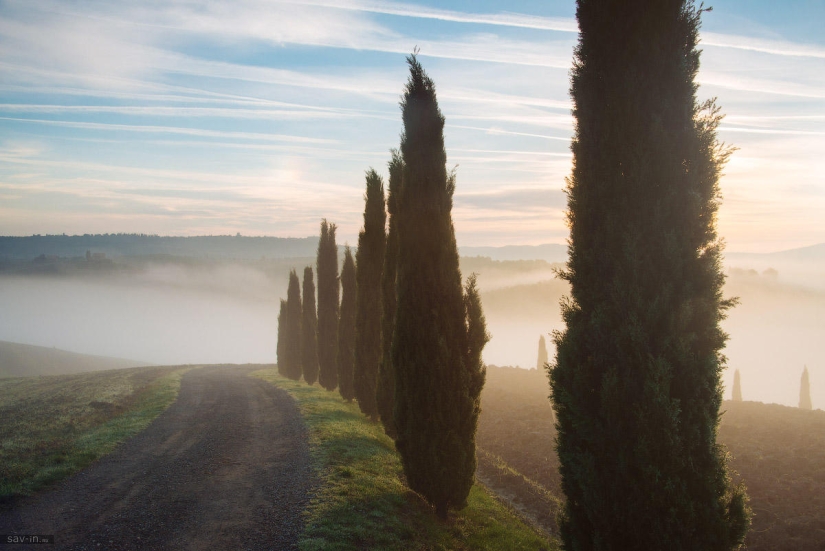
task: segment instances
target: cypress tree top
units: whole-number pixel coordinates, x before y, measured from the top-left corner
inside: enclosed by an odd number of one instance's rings
[[[381,280],[383,268],[386,239],[385,227],[386,219],[384,191],[382,178],[371,168],[366,175],[364,226],[359,235],[358,247],[356,255],[357,273],[356,331],[355,342],[354,388],[361,412],[377,421],[376,386],[379,365],[382,354],[381,323],[382,308],[381,299]]]
[[[339,324],[337,357],[339,390],[341,397],[350,402],[355,397],[354,380],[354,355],[356,324],[356,306],[357,294],[356,267],[349,245],[345,249],[345,256],[341,274],[341,282],[342,292]]]
[[[724,550],[736,548],[743,540],[749,523],[744,489],[733,485],[726,471],[725,456],[716,441],[721,391],[722,349],[727,338],[718,325],[731,302],[722,299],[721,245],[715,230],[719,173],[730,152],[717,141],[716,132],[721,116],[712,103],[699,104],[695,98],[699,53],[696,47],[701,12],[688,0],[578,0],[579,42],[575,52],[571,89],[576,123],[573,144],[574,166],[568,185],[569,258],[564,276],[571,284],[571,296],[561,306],[567,330],[555,334],[556,364],[550,374],[557,426],[562,487],[567,497],[560,528],[565,549],[634,550]]]
[[[544,335],[541,335],[539,341],[538,345],[537,368],[539,370],[545,369],[545,365],[547,364],[548,360],[548,355]]]
[[[741,402],[742,400],[741,383],[739,370],[737,369],[734,374],[734,379],[732,393],[732,401],[736,401]]]
[[[339,292],[337,248],[335,235],[336,231],[336,225],[324,219],[321,223],[317,260],[318,300],[318,332],[319,382],[326,390],[334,390],[338,383],[338,368],[336,364],[339,314]]]
[[[279,374],[285,375],[284,367],[287,361],[286,354],[286,327],[288,323],[287,318],[287,304],[286,300],[280,299],[280,308],[278,318],[277,345],[277,366]]]
[[[806,365],[802,373],[800,388],[800,393],[799,408],[802,409],[812,410],[813,409],[810,391],[809,373]]]
[[[317,380],[319,370],[317,340],[317,324],[314,281],[312,268],[308,266],[304,268],[303,281],[302,328],[301,350],[302,354],[302,364],[304,380],[310,385],[314,384]]]
[[[301,300],[299,279],[295,270],[290,271],[287,301],[287,320],[285,349],[287,362],[284,367],[284,374],[288,377],[294,380],[299,380],[302,374],[301,351],[302,307]]]
[[[376,397],[376,403],[381,421],[387,434],[394,439],[397,434],[393,418],[395,383],[395,377],[391,352],[396,310],[396,281],[398,246],[398,238],[395,217],[397,211],[396,196],[401,184],[403,169],[403,161],[399,151],[391,150],[392,158],[388,164],[389,174],[387,209],[389,220],[384,264],[382,276],[382,339],[383,355],[379,369]]]
[[[396,374],[395,407],[396,443],[409,485],[434,505],[439,516],[445,518],[448,508],[462,508],[473,482],[476,464],[475,445],[479,384],[483,379],[475,362],[478,342],[468,336],[467,314],[461,280],[455,236],[450,213],[454,188],[454,176],[446,172],[443,134],[444,119],[437,105],[434,85],[414,55],[408,58],[410,73],[402,103],[404,133],[402,137],[403,177],[397,203],[398,243],[396,324],[392,343],[392,363]]]

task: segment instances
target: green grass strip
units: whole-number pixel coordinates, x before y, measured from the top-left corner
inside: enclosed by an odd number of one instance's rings
[[[404,485],[401,463],[392,440],[385,435],[380,424],[373,424],[360,413],[357,404],[344,402],[338,393],[281,377],[275,369],[264,369],[251,374],[288,391],[296,400],[309,429],[311,454],[319,485],[306,512],[306,526],[300,542],[302,551],[368,549],[397,550],[556,550],[558,546],[526,524],[511,510],[495,499],[487,489],[478,484],[473,487],[465,509],[451,514],[447,522],[438,521],[432,509],[421,498]]]
[[[183,374],[193,367],[160,368],[148,367],[66,375],[0,379],[0,498],[27,495],[83,469],[97,459],[111,452],[119,444],[143,430],[176,399]]]

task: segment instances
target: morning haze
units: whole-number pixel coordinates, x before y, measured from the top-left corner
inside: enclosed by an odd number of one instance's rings
[[[313,264],[318,237],[285,240],[239,236],[163,239],[152,236],[46,236],[23,238],[0,238],[3,267],[0,294],[7,315],[0,322],[0,340],[38,345],[89,354],[128,358],[156,364],[203,363],[266,363],[274,358],[278,300],[285,299],[288,270]],[[730,390],[734,369],[741,371],[745,399],[795,406],[798,401],[798,382],[804,365],[813,375],[812,398],[815,404],[825,404],[825,386],[821,383],[823,344],[819,337],[825,330],[825,246],[770,254],[728,254],[725,294],[742,300],[722,325],[731,336],[725,352],[729,359],[723,380]],[[512,247],[465,248],[461,261],[462,273],[477,273],[492,338],[484,350],[485,363],[529,368],[535,365],[535,343],[540,336],[562,328],[558,302],[570,289],[554,275],[565,247],[556,248],[525,247],[517,251],[525,260],[512,260]],[[86,261],[85,250],[106,254],[106,259]]]
[[[144,5],[118,1],[11,0],[0,4],[0,535],[0,545],[46,541],[58,549],[600,549],[819,551],[825,531],[825,150],[825,5],[804,1],[722,0],[711,7],[688,0],[513,2],[471,2],[179,0]]]

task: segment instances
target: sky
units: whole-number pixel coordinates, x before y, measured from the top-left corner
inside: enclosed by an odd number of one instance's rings
[[[569,73],[577,32],[574,1],[464,1],[407,3],[379,0],[218,0],[112,1],[0,0],[0,235],[130,232],[172,235],[234,234],[302,237],[317,234],[321,217],[339,224],[339,241],[355,243],[362,218],[365,171],[372,166],[385,176],[390,148],[397,147],[402,129],[399,101],[408,73],[404,57],[418,46],[420,61],[435,82],[443,115],[449,168],[458,170],[453,214],[459,246],[565,243],[563,180],[571,171]],[[770,252],[825,242],[825,0],[717,0],[703,17],[699,99],[716,97],[725,115],[719,138],[737,147],[721,182],[723,201],[717,225],[729,251]]]

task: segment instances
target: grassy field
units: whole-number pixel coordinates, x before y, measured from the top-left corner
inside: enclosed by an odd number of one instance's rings
[[[310,431],[311,451],[319,479],[319,487],[308,509],[301,547],[303,551],[365,549],[402,550],[502,550],[522,550],[557,549],[557,544],[528,526],[480,485],[474,487],[464,510],[452,514],[446,524],[437,520],[432,509],[404,485],[401,465],[393,443],[384,433],[380,425],[369,422],[354,403],[346,404],[337,393],[283,378],[272,368],[251,374],[285,389],[296,398]]]
[[[175,400],[183,373],[192,368],[179,366],[134,368],[78,374],[0,379],[0,500],[30,493],[44,486],[62,479],[82,469],[98,458],[112,451],[116,445],[142,430]]]

